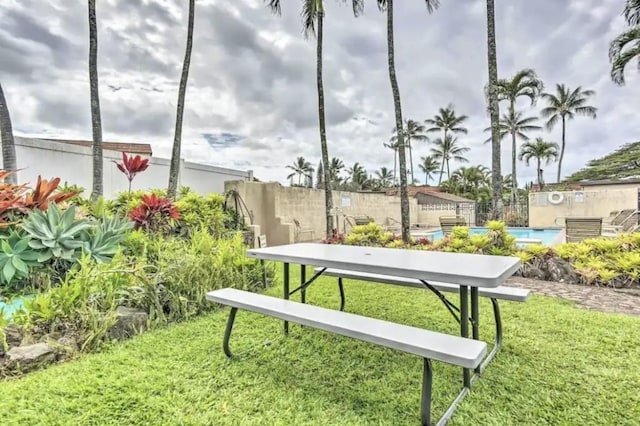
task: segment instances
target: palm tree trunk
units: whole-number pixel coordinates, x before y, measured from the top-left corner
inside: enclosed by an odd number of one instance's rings
[[[395,69],[393,27],[393,0],[387,0],[387,26],[388,60],[389,76],[393,96],[395,115],[396,129],[403,129],[403,125],[400,95]],[[410,230],[409,203],[407,187],[406,160],[404,138],[403,132],[398,130],[398,153],[400,180],[401,227],[402,240],[407,244],[410,240]]]
[[[511,200],[511,204],[513,207],[516,203],[517,197],[517,180],[516,176],[517,160],[516,150],[517,148],[516,133],[512,131],[512,179]]]
[[[497,66],[497,59],[495,29],[495,23],[494,0],[487,0],[487,35],[488,57],[488,69],[489,81],[488,96],[491,125],[492,149],[492,190],[493,212],[493,219],[500,219],[502,216],[502,187],[501,152],[499,130],[499,108],[497,94],[497,83],[498,79]]]
[[[195,8],[195,0],[189,0],[189,10],[187,40],[178,97],[174,139],[169,173],[168,194],[169,198],[174,198],[176,194],[178,185],[181,154],[181,140],[185,100],[193,41],[194,18]]]
[[[542,175],[541,164],[541,160],[538,156],[537,161],[537,171],[538,183],[539,191],[542,191],[543,187],[542,182]]]
[[[425,172],[425,185],[428,185],[428,172]]]
[[[560,183],[561,177],[561,171],[563,158],[565,150],[565,146],[566,142],[565,140],[566,124],[565,117],[563,114],[562,119],[562,141],[561,150],[558,162],[557,183]]]
[[[0,127],[3,163],[2,168],[7,171],[17,171],[17,164],[15,144],[14,140],[10,115],[8,107],[1,84],[0,85]],[[5,178],[5,182],[17,184],[17,178],[16,173],[12,173]]]
[[[317,85],[318,101],[319,123],[321,150],[324,177],[326,226],[326,237],[329,238],[333,235],[333,218],[332,214],[333,206],[329,170],[329,159],[326,135],[325,110],[322,72],[323,44],[323,2],[320,0],[317,15]]]
[[[101,116],[99,98],[99,86],[97,66],[97,59],[98,41],[96,11],[96,0],[88,0],[88,7],[89,31],[89,67],[90,89],[90,97],[92,128],[93,143],[92,144],[93,170],[93,175],[91,199],[95,201],[99,197],[103,195],[103,161]]]
[[[397,181],[396,177],[397,169],[397,150],[398,149],[394,150],[394,172],[393,181],[394,187],[397,186]]]
[[[446,161],[447,173],[448,179],[449,181],[451,177],[450,174],[450,169],[449,160]]]
[[[414,168],[412,156],[412,146],[410,136],[408,136],[407,139],[408,146],[409,152],[410,162],[411,180],[411,184],[413,185],[415,181],[414,174]]]
[[[445,165],[445,160],[443,157],[442,163],[438,185],[440,186],[440,184],[441,184],[444,171]]]

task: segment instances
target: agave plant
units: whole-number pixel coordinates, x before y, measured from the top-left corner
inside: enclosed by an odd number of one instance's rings
[[[27,216],[23,224],[23,229],[31,239],[29,246],[39,252],[38,261],[42,263],[51,259],[75,260],[79,254],[87,237],[87,232],[92,225],[84,219],[75,220],[75,206],[71,206],[62,214],[57,204],[51,204],[46,212],[35,210]]]
[[[94,233],[83,245],[83,251],[88,254],[96,260],[100,262],[106,263],[110,261],[116,253],[120,244],[126,236],[127,232],[133,228],[133,223],[114,216],[111,218],[103,218],[96,227]]]
[[[30,238],[24,238],[14,231],[9,235],[3,237],[0,246],[0,279],[3,283],[10,284],[15,279],[22,279],[27,278],[30,268],[38,265],[38,253],[29,246]]]

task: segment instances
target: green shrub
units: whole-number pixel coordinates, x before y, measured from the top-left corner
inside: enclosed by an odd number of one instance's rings
[[[175,206],[182,216],[178,221],[178,225],[183,235],[189,235],[194,231],[200,229],[206,229],[208,232],[217,237],[225,235],[226,230],[231,228],[231,224],[234,218],[231,212],[225,210],[224,205],[224,198],[218,194],[210,194],[206,196],[201,196],[192,192],[188,192],[175,201]]]
[[[367,246],[385,246],[395,239],[392,232],[385,232],[381,226],[373,222],[366,225],[362,225],[354,226],[350,234],[346,238],[346,244],[350,245]]]

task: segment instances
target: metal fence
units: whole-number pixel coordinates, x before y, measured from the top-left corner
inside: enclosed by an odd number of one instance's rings
[[[512,205],[504,205],[501,217],[509,227],[529,227],[529,210],[528,202],[520,202]],[[493,215],[493,208],[491,204],[479,202],[475,206],[475,226],[486,226],[486,223],[490,220]]]

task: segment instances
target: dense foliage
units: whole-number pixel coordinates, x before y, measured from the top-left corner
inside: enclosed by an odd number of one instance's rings
[[[588,162],[586,167],[574,173],[566,179],[570,182],[576,182],[586,180],[620,179],[624,178],[640,176],[640,142],[635,142],[624,145],[612,153],[600,158],[595,159]]]
[[[164,191],[138,191],[121,193],[115,200],[98,199],[95,203],[81,197],[82,188],[64,186],[58,189],[59,180],[39,181],[38,187],[32,191],[23,186],[5,184],[0,190],[5,195],[4,226],[0,234],[0,300],[26,295],[24,309],[13,315],[12,319],[34,343],[45,336],[72,336],[80,350],[96,350],[110,337],[109,331],[117,322],[117,308],[122,307],[139,309],[148,315],[148,326],[183,320],[213,309],[215,305],[205,300],[206,291],[229,286],[252,290],[262,287],[272,272],[259,262],[246,257],[243,237],[237,228],[235,212],[226,210],[222,196],[215,194],[201,196],[183,188],[175,202],[165,197]],[[4,314],[0,309],[0,321],[6,321]],[[18,196],[5,196],[13,190]]]

